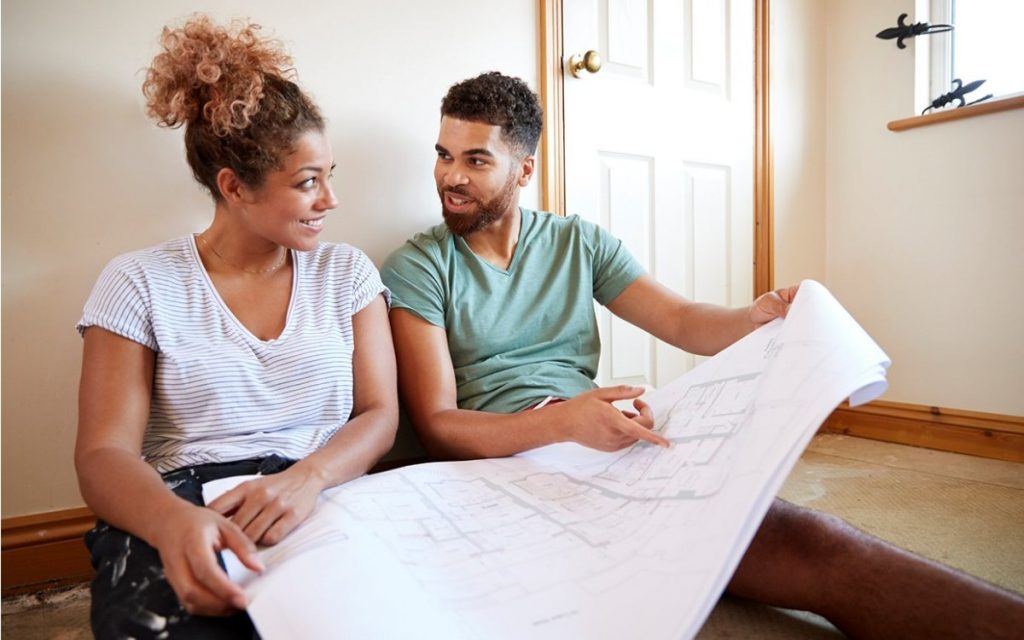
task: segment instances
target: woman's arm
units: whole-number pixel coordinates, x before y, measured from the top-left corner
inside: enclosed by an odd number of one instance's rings
[[[186,609],[193,613],[216,614],[245,606],[244,592],[230,581],[218,565],[215,552],[230,547],[251,569],[262,570],[253,545],[234,524],[208,509],[199,508],[179,498],[163,484],[159,474],[141,459],[142,441],[149,414],[156,353],[146,347],[98,327],[90,327],[85,331],[83,360],[79,396],[79,421],[75,454],[75,462],[82,495],[96,514],[112,525],[140,537],[159,551],[168,580]]]
[[[353,316],[354,347],[353,364],[354,393],[352,417],[324,446],[283,472],[241,484],[210,503],[209,507],[229,516],[251,540],[264,544],[276,544],[311,514],[321,491],[365,474],[393,446],[398,420],[395,358],[385,300],[379,297]]]

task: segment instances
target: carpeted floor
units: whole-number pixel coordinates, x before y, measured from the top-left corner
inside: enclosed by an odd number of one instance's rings
[[[1024,465],[883,443],[825,433],[816,437],[783,487],[781,497],[801,505],[836,514],[862,529],[911,550],[1020,593],[1024,590]],[[8,640],[60,639],[67,640],[88,639],[88,591],[83,587],[62,592],[3,600],[1,634]],[[809,639],[841,637],[824,619],[807,613],[785,611],[725,597],[717,606],[698,636],[699,640],[715,640],[728,638]]]

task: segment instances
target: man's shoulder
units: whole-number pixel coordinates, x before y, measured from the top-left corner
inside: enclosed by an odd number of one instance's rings
[[[528,233],[531,244],[538,243],[558,246],[560,251],[567,251],[571,246],[588,253],[600,242],[602,234],[600,226],[575,214],[563,215],[540,211],[532,211],[524,209],[524,223],[529,225]]]
[[[384,262],[381,269],[382,274],[395,271],[401,271],[412,265],[438,264],[444,261],[446,256],[452,252],[454,245],[454,238],[445,224],[439,224],[416,234],[393,251]]]
[[[585,232],[597,226],[576,214],[562,215],[550,212],[530,210],[523,208],[524,222],[533,226],[539,230],[557,234]]]

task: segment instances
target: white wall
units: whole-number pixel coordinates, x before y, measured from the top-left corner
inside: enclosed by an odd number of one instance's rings
[[[810,148],[775,131],[776,177],[784,182],[824,158],[825,283],[893,359],[886,400],[1015,415],[1024,415],[1024,286],[1024,109],[894,133],[887,130],[886,123],[913,115],[914,48],[927,40],[909,41],[905,51],[873,36],[910,8],[898,0],[831,1],[775,0],[775,37],[774,78],[792,76],[818,94],[817,68],[786,56],[785,51],[825,59],[824,142],[820,138],[818,116],[808,119]],[[790,227],[784,219],[805,215],[818,196],[809,195],[801,202],[777,183],[777,272],[780,285],[818,268],[821,248],[803,244],[802,234],[818,235],[823,220],[810,215]],[[793,113],[774,113],[774,118],[792,130],[812,107],[799,99]],[[785,211],[787,193],[799,213]],[[791,88],[773,83],[775,97]],[[803,44],[788,38],[807,38]]]
[[[809,277],[824,283],[826,278],[825,190],[826,186],[825,139],[826,94],[826,63],[824,54],[826,41],[825,3],[820,0],[774,0],[771,7],[771,71],[770,112],[773,146],[775,286],[785,286]]]
[[[248,15],[285,42],[294,56],[300,84],[314,96],[326,115],[337,164],[334,183],[341,203],[329,221],[325,240],[349,242],[364,249],[378,263],[408,235],[440,220],[432,173],[440,101],[449,84],[492,68],[520,76],[536,88],[538,63],[536,0],[510,0],[499,3],[464,0],[202,1],[168,0],[158,3],[129,1],[13,0],[2,3],[2,284],[3,306],[2,369],[2,513],[6,517],[81,505],[72,463],[81,342],[73,328],[97,274],[112,256],[205,228],[211,218],[212,204],[190,177],[183,155],[182,132],[159,129],[145,117],[140,88],[144,69],[156,52],[160,26],[201,9],[219,19]],[[525,193],[524,205],[537,205],[536,187]]]

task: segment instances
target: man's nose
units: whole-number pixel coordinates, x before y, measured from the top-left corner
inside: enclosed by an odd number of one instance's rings
[[[444,182],[446,186],[459,186],[467,183],[468,179],[465,173],[457,167],[451,167],[444,175]]]

